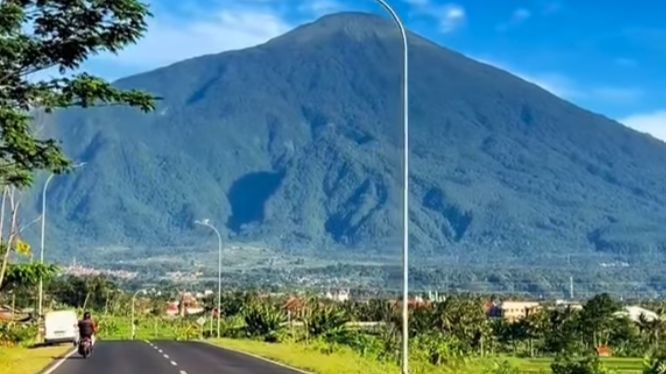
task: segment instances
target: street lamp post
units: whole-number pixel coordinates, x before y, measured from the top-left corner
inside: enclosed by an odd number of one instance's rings
[[[55,174],[50,174],[45,183],[43,188],[42,195],[41,229],[40,248],[40,264],[44,264],[45,237],[46,215],[46,194],[48,186]],[[38,290],[38,315],[40,319],[43,315],[43,279],[40,275]],[[82,167],[87,163],[83,162],[73,166],[73,170],[74,169]]]
[[[217,305],[217,330],[216,334],[218,339],[222,336],[220,334],[221,304],[221,288],[222,280],[221,282],[222,272],[222,240],[221,235],[219,231],[215,226],[211,224],[209,219],[195,221],[195,225],[196,224],[207,227],[214,231],[217,236],[218,240],[218,282]]]
[[[402,317],[402,374],[408,374],[409,370],[409,350],[408,319],[409,315],[408,307],[409,295],[408,291],[409,281],[408,282],[409,271],[408,267],[409,263],[409,69],[408,42],[407,33],[403,23],[397,13],[386,0],[376,0],[389,14],[399,29],[401,35],[403,46],[403,79],[402,84],[403,106],[403,130],[404,134],[403,173],[403,244],[402,252],[403,260],[402,266],[403,274]]]
[[[135,318],[135,302],[136,296],[140,293],[145,295],[147,290],[141,289],[135,292],[132,297],[131,304],[131,339],[134,340],[135,338],[136,329]]]

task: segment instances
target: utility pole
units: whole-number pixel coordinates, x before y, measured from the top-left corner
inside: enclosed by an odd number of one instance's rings
[[[570,276],[570,300],[574,301],[574,285],[573,278],[574,277]]]

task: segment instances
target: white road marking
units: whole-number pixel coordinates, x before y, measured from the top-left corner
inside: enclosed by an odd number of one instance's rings
[[[78,351],[76,350],[78,349],[73,349],[72,351],[67,354],[53,365],[45,371],[44,370],[43,374],[50,374],[52,373],[60,366],[71,356]]]
[[[170,358],[169,355],[165,354],[163,354],[163,356],[165,359],[169,359]]]
[[[171,365],[176,366],[177,366],[177,363],[173,361],[170,361]]]
[[[180,372],[178,373],[183,374],[189,374],[184,370],[180,370]]]
[[[163,350],[162,349],[158,349],[158,350],[159,353],[163,353]]]
[[[217,346],[209,342],[208,344],[221,349],[238,353],[247,356],[255,358],[262,361],[268,362],[277,366],[289,369],[295,372],[305,374],[313,374],[313,373],[284,364],[264,357],[234,349],[222,346]]]

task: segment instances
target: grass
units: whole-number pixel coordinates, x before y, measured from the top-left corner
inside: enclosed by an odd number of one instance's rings
[[[241,339],[221,339],[210,341],[214,345],[233,350],[249,353],[311,372],[322,374],[354,373],[373,374],[386,374],[399,372],[399,367],[393,363],[378,361],[370,357],[363,357],[350,349],[342,347],[331,353],[317,347],[294,343],[285,343],[275,344],[258,341]],[[465,365],[454,367],[435,367],[419,362],[411,361],[412,373],[419,374],[431,373],[435,374],[464,373],[468,374],[490,372],[495,364],[507,361],[523,374],[551,373],[550,366],[553,360],[549,358],[539,358],[531,359],[506,356],[496,356],[485,358],[471,359]],[[601,360],[606,367],[620,374],[635,374],[642,373],[642,358],[605,358]]]
[[[70,345],[61,345],[52,347],[34,348],[12,347],[0,347],[0,373],[25,374],[34,374],[38,373],[48,366],[52,361],[62,356],[74,348]]]
[[[505,360],[512,364],[515,367],[519,369],[521,373],[533,374],[542,373],[550,373],[550,366],[552,363],[552,358],[536,358],[532,359],[506,356],[495,359],[495,361],[501,361]],[[643,358],[614,358],[602,358],[601,361],[605,367],[618,373],[623,374],[629,374],[642,373],[643,369]]]
[[[251,340],[217,339],[210,342],[224,348],[253,354],[308,371],[323,374],[355,373],[372,374],[385,374],[398,372],[399,368],[395,364],[385,363],[369,358],[365,358],[347,349],[342,348],[331,354],[324,353],[314,347],[293,343],[286,343],[274,344]]]

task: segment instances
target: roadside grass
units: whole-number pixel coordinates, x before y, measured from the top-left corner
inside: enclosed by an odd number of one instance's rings
[[[211,344],[224,348],[251,354],[317,374],[385,374],[401,372],[398,363],[384,361],[380,361],[373,357],[365,357],[346,347],[338,347],[333,351],[314,345],[285,342],[277,344],[245,339],[232,339],[224,338],[207,341]],[[411,360],[410,372],[416,374],[488,373],[492,369],[494,361],[490,360],[484,361],[459,363],[454,366],[434,366],[427,363]]]
[[[553,358],[523,358],[508,356],[500,356],[492,359],[496,362],[508,361],[513,366],[517,368],[521,373],[532,374],[551,373],[550,366],[553,362]],[[643,372],[643,358],[637,358],[610,357],[612,358],[602,358],[601,361],[606,368],[620,374],[637,374]],[[479,361],[488,360],[486,359],[480,359]]]
[[[327,374],[353,373],[374,374],[387,374],[399,371],[399,367],[395,364],[381,362],[371,358],[362,357],[348,349],[342,348],[330,354],[322,352],[314,347],[295,343],[281,343],[277,344],[251,340],[239,339],[223,339],[210,340],[209,343],[228,349],[252,354],[314,373]]]
[[[73,349],[71,343],[57,346],[35,348],[13,347],[0,346],[0,373],[23,374],[34,374],[38,373],[44,369],[53,361],[61,357]]]
[[[338,348],[333,352],[323,350],[315,345],[308,345],[286,342],[277,344],[245,339],[232,339],[224,338],[207,341],[211,344],[228,349],[243,352],[262,357],[313,373],[324,374],[356,373],[369,374],[385,374],[399,372],[399,366],[391,362],[381,362],[372,357],[364,357],[345,347]],[[508,356],[472,357],[464,363],[458,364],[454,367],[440,366],[436,367],[425,363],[412,360],[410,372],[417,374],[447,374],[452,373],[471,374],[492,372],[494,365],[507,361],[521,373],[532,374],[551,373],[550,365],[552,364],[552,358],[539,358],[531,359]],[[609,369],[619,374],[638,374],[643,372],[642,358],[603,358],[602,362]]]

